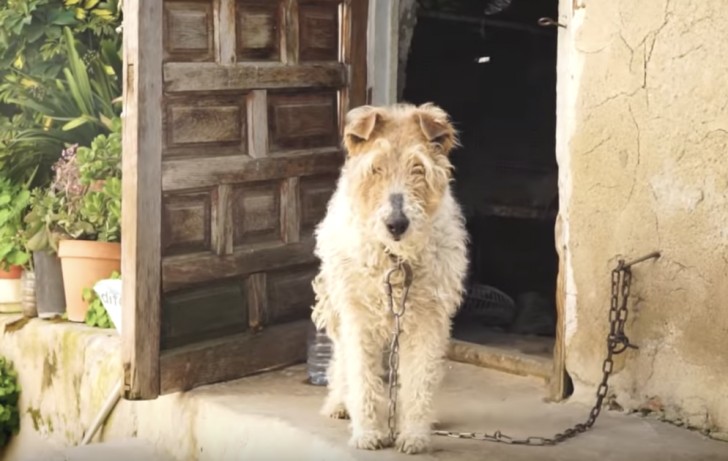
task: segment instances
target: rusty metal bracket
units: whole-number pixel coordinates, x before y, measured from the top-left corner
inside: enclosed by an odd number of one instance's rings
[[[564,24],[560,23],[553,19],[548,17],[541,17],[537,22],[540,26],[545,27],[560,27],[565,28],[568,27]]]

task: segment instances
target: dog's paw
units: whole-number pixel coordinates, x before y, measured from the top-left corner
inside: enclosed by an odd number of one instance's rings
[[[354,448],[365,450],[376,450],[391,446],[391,441],[386,433],[378,430],[370,430],[353,434],[349,441],[349,445]]]
[[[328,403],[323,406],[321,410],[321,414],[325,416],[329,417],[333,419],[338,419],[342,420],[349,419],[349,414],[344,404],[339,402],[331,404]]]
[[[410,433],[401,433],[398,437],[395,444],[397,451],[408,454],[417,454],[429,451],[431,442],[429,433],[417,432]]]

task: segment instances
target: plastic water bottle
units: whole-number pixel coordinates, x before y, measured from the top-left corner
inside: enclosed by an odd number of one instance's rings
[[[321,386],[326,386],[328,382],[327,379],[327,370],[333,354],[333,345],[330,339],[324,331],[317,331],[313,323],[310,328],[308,339],[307,358],[307,369],[309,382],[314,385]]]

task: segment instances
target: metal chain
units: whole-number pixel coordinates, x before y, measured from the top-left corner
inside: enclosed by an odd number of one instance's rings
[[[477,432],[460,432],[437,430],[433,431],[433,435],[462,439],[496,442],[515,445],[536,446],[553,446],[572,438],[591,429],[599,416],[609,388],[608,381],[613,369],[613,357],[624,352],[629,348],[638,349],[630,341],[624,330],[628,316],[628,301],[632,278],[631,267],[637,264],[660,256],[660,252],[654,252],[628,263],[619,259],[617,266],[611,273],[611,300],[609,314],[610,329],[607,338],[607,354],[602,367],[602,379],[597,389],[595,402],[586,420],[550,437],[532,436],[522,438],[512,437],[499,431],[493,433]],[[390,437],[394,440],[397,399],[396,393],[398,383],[399,349],[399,337],[401,333],[401,319],[405,312],[405,302],[412,280],[412,271],[410,266],[401,260],[397,260],[393,269],[388,272],[385,278],[385,285],[390,311],[394,318],[394,328],[389,357],[389,425]],[[391,277],[396,271],[404,274],[403,294],[399,304],[395,308]]]
[[[390,440],[394,440],[396,429],[396,421],[399,355],[399,339],[401,332],[401,319],[405,312],[407,295],[412,282],[413,275],[411,266],[400,258],[397,258],[394,267],[386,274],[385,281],[385,290],[388,301],[388,308],[394,319],[394,329],[389,354],[389,405],[388,424]],[[392,282],[392,276],[396,273],[402,273],[403,292],[400,302],[395,306]]]

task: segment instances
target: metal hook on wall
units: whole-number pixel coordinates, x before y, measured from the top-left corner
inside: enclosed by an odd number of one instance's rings
[[[540,26],[545,27],[550,27],[548,26],[566,28],[566,25],[560,23],[551,18],[547,17],[542,17],[537,21]]]

